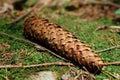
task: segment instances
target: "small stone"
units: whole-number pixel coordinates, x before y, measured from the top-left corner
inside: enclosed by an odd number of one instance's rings
[[[42,71],[35,74],[36,75],[32,75],[27,79],[24,80],[57,80],[56,77],[56,75],[57,77],[56,72],[48,71]]]

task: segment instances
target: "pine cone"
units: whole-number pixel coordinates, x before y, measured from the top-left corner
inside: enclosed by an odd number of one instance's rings
[[[101,70],[103,66],[102,67],[103,61],[99,55],[88,46],[74,36],[68,31],[62,28],[58,25],[46,19],[40,18],[38,18],[33,16],[27,19],[26,20],[24,24],[24,32],[25,38],[26,38],[32,41],[42,45],[43,46],[50,49],[51,50],[55,52],[60,55],[65,57],[72,61],[72,62],[77,63],[81,66],[86,68],[88,71],[93,72],[97,72]]]

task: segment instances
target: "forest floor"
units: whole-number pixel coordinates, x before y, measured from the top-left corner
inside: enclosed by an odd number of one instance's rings
[[[67,14],[63,9],[59,10],[56,11],[56,10],[48,8],[49,9],[45,8],[38,16],[48,19],[64,28],[68,30],[72,33],[78,38],[85,43],[91,46],[93,50],[98,51],[98,50],[102,50],[108,48],[112,46],[120,45],[120,35],[118,32],[114,32],[110,30],[112,29],[106,29],[98,31],[96,31],[96,27],[97,28],[104,25],[119,25],[113,22],[112,21],[112,20],[104,18],[100,18],[96,20],[87,20],[73,14]],[[33,45],[32,45],[28,43],[13,39],[3,35],[0,35],[0,65],[11,64],[21,64],[21,63],[25,65],[35,64],[51,62],[64,62],[64,61],[60,59],[55,57],[48,52],[41,52],[36,50]],[[53,65],[55,66],[38,67],[30,68],[9,68],[11,69],[4,68],[0,69],[0,80],[23,80],[33,74],[40,71],[50,71],[57,72],[58,80],[61,80],[61,76],[64,74],[67,74],[72,67],[72,69],[76,68],[78,70],[82,70],[77,66],[73,67],[63,66],[57,66]],[[22,20],[15,24],[6,24],[12,20],[8,17],[3,16],[3,17],[0,18],[0,32],[2,32],[15,36],[19,38],[24,38],[23,31],[24,25],[24,20]],[[113,80],[115,79],[113,76],[119,77],[120,75],[120,66],[116,65],[108,65],[103,69],[109,73],[101,72],[100,74],[96,74],[95,77],[99,80]],[[120,61],[120,49],[114,49],[107,51],[98,53],[104,61],[105,62],[107,62]],[[112,77],[111,75],[109,74],[112,74]]]

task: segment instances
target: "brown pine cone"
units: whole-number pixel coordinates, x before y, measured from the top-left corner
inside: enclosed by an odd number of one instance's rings
[[[32,41],[42,45],[43,46],[52,50],[53,51],[54,51],[58,54],[67,58],[73,62],[77,63],[81,66],[86,68],[88,71],[93,72],[97,72],[101,70],[103,66],[102,67],[103,61],[99,55],[88,46],[74,36],[68,31],[62,28],[58,25],[46,19],[40,18],[38,18],[33,16],[25,20],[24,27],[24,32],[25,38],[26,38]]]

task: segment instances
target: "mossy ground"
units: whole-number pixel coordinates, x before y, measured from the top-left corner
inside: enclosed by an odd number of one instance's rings
[[[102,19],[94,21],[84,21],[79,17],[72,15],[68,15],[65,13],[59,13],[59,17],[54,17],[54,15],[51,17],[45,15],[51,14],[55,11],[51,10],[47,10],[45,9],[43,13],[42,13],[39,15],[50,20],[60,25],[64,28],[68,30],[78,37],[80,40],[93,47],[94,50],[99,50],[107,48],[115,45],[119,45],[120,43],[120,35],[117,33],[113,33],[108,30],[95,31],[96,28],[102,25],[106,24],[111,25],[116,25],[111,21],[106,19]],[[9,47],[5,47],[5,46],[0,49],[0,64],[17,64],[22,63],[27,65],[32,64],[43,63],[50,62],[63,61],[51,55],[47,52],[40,52],[35,49],[34,46],[25,42],[18,41],[8,37],[1,35],[0,36],[0,44],[8,42],[6,43],[11,46]],[[0,80],[4,80],[3,76],[4,77],[6,76],[11,80],[22,80],[27,77],[28,77],[36,72],[49,70],[57,72],[58,74],[59,80],[61,75],[67,73],[70,67],[60,66],[51,66],[49,67],[45,67],[29,68],[23,69],[25,68],[13,69],[0,69]],[[24,20],[22,20],[18,23],[14,24],[6,24],[9,20],[6,18],[0,18],[0,31],[3,32],[10,34],[8,35],[13,35],[20,38],[24,38],[23,33],[23,27]],[[112,50],[100,53],[98,53],[105,62],[116,61],[120,61],[120,49],[114,49]],[[120,66],[115,66],[111,65],[106,67],[105,70],[108,71],[113,74],[120,74]],[[95,76],[99,79],[97,80],[102,80],[108,78],[110,78],[110,76],[108,76],[102,73],[99,74]],[[10,56],[13,58],[8,58],[8,60],[4,60],[7,58],[2,57],[2,53],[3,55],[5,53],[9,53],[9,55],[12,54],[14,54]],[[28,53],[32,53],[31,55],[27,56]]]

